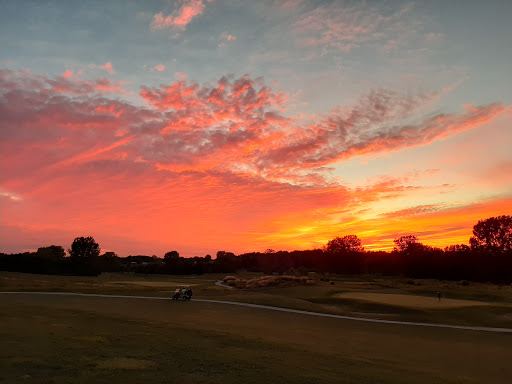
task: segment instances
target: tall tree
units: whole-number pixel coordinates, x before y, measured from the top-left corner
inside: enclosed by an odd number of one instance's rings
[[[91,260],[97,257],[100,253],[100,249],[99,244],[95,241],[93,237],[89,236],[90,237],[79,237],[75,238],[72,244],[70,249],[68,251],[72,259],[79,260]]]
[[[493,217],[479,221],[473,228],[473,237],[470,238],[470,244],[472,249],[494,252],[507,252],[512,250],[512,216],[508,215],[501,215],[503,216]]]
[[[340,253],[359,252],[363,252],[364,248],[361,244],[361,240],[355,235],[347,235],[341,238],[337,237],[329,241],[325,249],[329,253]]]

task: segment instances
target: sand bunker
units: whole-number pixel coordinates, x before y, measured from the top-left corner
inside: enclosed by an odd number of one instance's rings
[[[441,308],[456,308],[474,306],[487,306],[492,304],[486,302],[469,300],[460,300],[456,299],[442,298],[440,302],[437,297],[433,295],[432,297],[415,295],[399,294],[371,293],[369,292],[347,292],[334,295],[334,297],[348,299],[352,299],[368,301],[382,304],[414,308],[434,309]]]
[[[156,364],[153,361],[130,358],[113,358],[102,361],[98,363],[97,368],[117,370],[115,369],[126,370],[150,370],[155,368]]]
[[[193,284],[176,282],[150,281],[116,281],[114,282],[108,282],[111,284],[130,284],[148,287],[150,287],[167,288],[172,287],[174,288],[180,286],[185,286],[187,287],[200,285],[198,284]]]

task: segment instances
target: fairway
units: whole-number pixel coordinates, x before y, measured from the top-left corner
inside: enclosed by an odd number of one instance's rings
[[[108,284],[120,284],[118,285],[127,284],[131,284],[146,287],[170,288],[175,288],[179,286],[181,287],[184,286],[197,286],[200,284],[194,284],[175,282],[169,282],[149,281],[117,281],[113,282],[109,282]]]
[[[437,297],[431,296],[432,297],[407,294],[394,294],[365,292],[345,292],[334,295],[334,297],[339,298],[360,300],[395,306],[399,306],[411,308],[437,309],[448,308],[459,308],[477,306],[487,306],[491,305],[490,303],[481,301],[471,300],[449,299],[443,298],[439,301]]]
[[[417,327],[389,324],[378,324],[320,317],[204,302],[176,302],[130,298],[17,294],[1,296],[0,334],[2,341],[0,380],[4,382],[23,382],[29,377],[31,382],[76,383],[94,382],[99,383],[259,383],[263,382],[304,383],[342,382],[346,383],[506,383],[512,372],[510,364],[512,335],[461,330]]]

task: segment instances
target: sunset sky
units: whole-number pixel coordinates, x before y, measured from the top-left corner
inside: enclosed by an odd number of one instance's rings
[[[55,244],[68,248],[76,236],[93,236],[104,251],[111,250],[122,256],[141,254],[162,256],[166,251],[177,250],[183,256],[202,256],[224,250],[239,253],[251,251],[309,249],[320,247],[336,236],[356,234],[367,249],[391,249],[395,237],[413,233],[425,244],[442,247],[459,243],[467,244],[474,224],[489,217],[512,212],[512,1],[249,1],[217,0],[139,1],[0,1],[0,252],[21,252]]]

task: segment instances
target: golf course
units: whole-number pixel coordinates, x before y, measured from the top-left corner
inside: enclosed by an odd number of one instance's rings
[[[314,284],[240,289],[223,286],[224,275],[177,276],[121,274],[103,274],[97,277],[55,276],[0,272],[0,336],[2,340],[0,382],[13,383],[275,383],[508,383],[512,373],[512,287],[487,284],[389,278],[332,276],[327,279],[313,276]],[[192,287],[194,294],[192,301],[170,301],[171,294],[177,286]],[[253,279],[261,275],[239,274],[236,278]],[[440,301],[436,292],[443,292]]]

